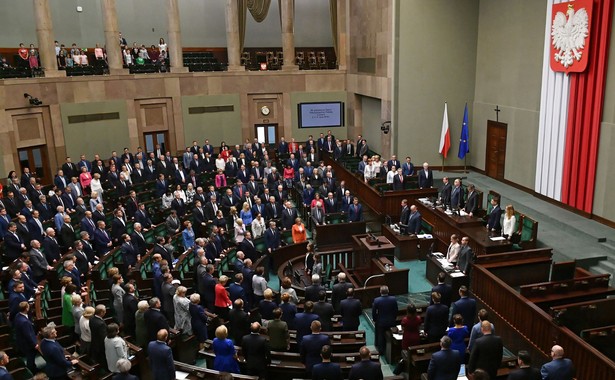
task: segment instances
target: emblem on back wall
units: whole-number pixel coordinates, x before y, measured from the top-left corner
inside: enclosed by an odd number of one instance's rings
[[[579,0],[575,1],[553,4],[552,12],[551,35],[550,64],[552,70],[560,72],[582,72],[586,69],[589,57],[590,30],[592,9],[592,0]]]

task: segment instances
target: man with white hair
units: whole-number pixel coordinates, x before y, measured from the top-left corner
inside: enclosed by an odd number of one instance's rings
[[[340,310],[340,302],[346,298],[346,292],[348,288],[352,287],[351,283],[346,282],[346,275],[344,272],[340,272],[337,277],[338,282],[333,286],[332,295],[332,299],[331,301],[335,311],[339,314]]]
[[[429,169],[429,165],[426,161],[423,165],[423,170],[418,171],[418,182],[419,188],[423,189],[424,188],[429,188],[433,187],[433,173],[431,169]]]
[[[541,375],[543,380],[572,380],[574,376],[574,369],[572,361],[568,358],[564,358],[564,348],[558,345],[554,345],[551,350],[552,361],[544,364],[541,368]]]
[[[321,280],[319,274],[312,274],[312,285],[305,287],[305,301],[318,302],[319,298],[319,294],[321,290],[325,292],[325,288],[321,284]]]

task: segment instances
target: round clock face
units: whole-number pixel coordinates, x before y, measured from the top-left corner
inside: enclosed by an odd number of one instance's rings
[[[261,109],[261,113],[266,116],[270,114],[271,111],[268,106],[262,106]]]

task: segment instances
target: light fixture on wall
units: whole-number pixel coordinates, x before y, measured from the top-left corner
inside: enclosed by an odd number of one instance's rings
[[[28,99],[29,103],[34,106],[42,105],[43,103],[42,101],[35,97],[27,93],[24,93],[24,98]]]
[[[386,121],[384,122],[383,122],[380,128],[381,130],[384,134],[388,134],[390,130],[391,125],[391,121]]]

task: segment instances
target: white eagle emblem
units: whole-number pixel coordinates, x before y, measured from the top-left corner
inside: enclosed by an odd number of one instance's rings
[[[589,17],[585,8],[579,9],[576,13],[572,5],[569,5],[567,12],[568,20],[563,12],[557,12],[553,22],[551,35],[553,45],[557,51],[554,55],[554,60],[560,63],[566,68],[572,65],[575,59],[581,61],[582,51],[585,46],[585,40],[589,33]]]

